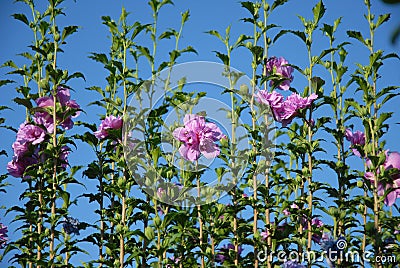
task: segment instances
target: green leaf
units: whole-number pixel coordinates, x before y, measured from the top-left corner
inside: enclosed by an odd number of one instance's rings
[[[13,15],[14,19],[18,20],[29,26],[29,22],[25,14],[13,14],[12,17]]]
[[[29,109],[31,109],[33,107],[31,101],[29,99],[25,99],[17,97],[13,99],[14,102],[20,105],[22,105]]]
[[[6,84],[15,83],[15,81],[11,80],[7,80],[9,79],[5,80],[0,80],[0,87],[6,85]]]
[[[377,120],[375,127],[376,127],[375,131],[379,131],[382,127],[384,122],[388,119],[391,118],[391,117],[393,113],[391,112],[386,112],[388,113],[384,113],[380,114]]]
[[[82,78],[85,82],[86,80],[84,76],[81,72],[76,72],[71,75],[67,77],[66,81],[68,81],[73,78]]]
[[[335,48],[330,48],[332,49],[327,49],[322,51],[318,57],[315,63],[318,63],[323,57],[332,52],[336,50]]]
[[[90,54],[89,58],[101,63],[104,63],[102,64],[107,65],[109,61],[106,54],[102,53],[91,53],[91,56]]]
[[[38,47],[32,45],[28,46],[34,51],[39,53],[46,58],[47,58],[47,52]]]
[[[383,60],[390,58],[396,58],[400,60],[400,56],[399,58],[398,54],[394,53],[390,53],[382,57],[382,61]]]
[[[280,6],[286,3],[288,0],[275,0],[271,7],[271,11],[278,7],[279,6]]]
[[[160,40],[165,39],[169,39],[173,36],[176,36],[177,34],[177,33],[174,29],[170,29],[170,30],[164,32],[157,38]]]
[[[346,32],[348,33],[347,34],[350,38],[354,38],[360,41],[361,43],[366,44],[365,41],[365,40],[362,35],[361,32],[357,31],[355,31],[350,30]]]
[[[213,52],[215,52],[217,57],[227,66],[229,65],[229,57],[225,54],[215,51]]]
[[[214,35],[215,36],[223,42],[225,42],[225,41],[222,37],[218,31],[214,30],[209,30],[211,31],[205,32],[211,35]]]
[[[150,52],[148,48],[146,47],[141,46],[137,46],[137,48],[141,53],[141,55],[145,56],[148,60],[149,62],[153,62],[153,58],[150,54]]]
[[[198,54],[196,50],[191,46],[189,46],[179,51],[182,53],[186,53],[189,52],[193,53]]]
[[[255,14],[255,12],[254,3],[249,1],[244,1],[246,2],[241,2],[241,6],[248,10],[253,17]]]
[[[66,26],[63,30],[62,32],[61,39],[62,42],[70,35],[76,32],[77,32],[78,26]]]
[[[1,67],[11,67],[15,69],[18,69],[18,67],[12,60],[8,60],[10,61],[6,61],[3,65],[2,63]]]
[[[314,15],[314,23],[317,24],[324,15],[326,10],[326,9],[322,1],[319,1],[314,7],[312,10]]]
[[[188,21],[190,17],[190,11],[188,10],[182,13],[181,14],[181,19],[182,17],[181,21],[182,25]]]
[[[275,42],[282,36],[288,33],[290,33],[296,35],[298,37],[306,44],[306,36],[304,32],[289,30],[282,30],[274,37],[273,42]]]
[[[240,35],[235,43],[232,47],[233,48],[235,48],[241,45],[242,45],[243,41],[248,40],[250,37],[247,36],[242,34],[243,35]]]
[[[390,14],[382,14],[384,15],[379,15],[378,19],[375,25],[374,24],[374,29],[378,28],[380,25],[388,21],[389,21],[390,17]]]

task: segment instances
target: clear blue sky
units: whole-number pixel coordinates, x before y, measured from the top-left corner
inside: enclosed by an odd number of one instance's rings
[[[59,67],[68,69],[70,73],[78,71],[85,75],[87,81],[79,80],[71,81],[70,85],[75,91],[72,96],[87,113],[82,113],[78,119],[84,121],[100,123],[98,115],[104,112],[94,107],[86,107],[87,104],[99,96],[84,89],[91,86],[104,86],[106,73],[101,66],[88,58],[89,52],[99,52],[108,53],[109,43],[108,30],[101,22],[101,16],[107,15],[116,20],[118,19],[123,5],[130,14],[130,22],[138,21],[145,23],[151,23],[151,11],[145,0],[116,1],[100,0],[73,1],[69,0],[64,3],[66,16],[59,19],[59,25],[77,25],[81,27],[78,32],[68,39],[64,48],[65,53],[60,55],[58,61]],[[219,61],[212,51],[216,50],[224,53],[224,47],[213,37],[203,32],[213,29],[223,32],[228,25],[232,25],[232,36],[235,40],[239,34],[251,34],[252,26],[238,20],[248,16],[247,11],[241,7],[238,1],[228,0],[210,0],[192,1],[176,0],[174,6],[167,6],[160,13],[160,31],[169,27],[179,28],[180,13],[189,9],[191,16],[184,30],[180,47],[191,45],[198,51],[198,55],[188,54],[179,59],[180,63],[188,61]],[[24,64],[23,59],[15,55],[28,50],[33,39],[33,34],[25,25],[10,16],[15,13],[25,13],[30,14],[28,8],[22,3],[13,4],[11,0],[1,0],[0,9],[0,36],[2,36],[0,58],[0,64],[12,58],[18,65]],[[346,30],[360,30],[367,36],[367,23],[363,16],[366,11],[362,0],[325,0],[327,10],[323,22],[331,24],[339,15],[343,17],[337,38],[340,42],[347,41],[356,42],[347,38],[345,34]],[[284,6],[277,9],[269,21],[286,29],[303,29],[297,14],[311,19],[312,14],[311,10],[317,0],[292,0]],[[392,13],[392,19],[382,26],[376,37],[376,47],[388,52],[400,52],[400,45],[392,46],[389,41],[391,33],[400,21],[400,6],[388,6],[376,0],[372,0],[374,14]],[[302,67],[307,66],[307,58],[304,46],[297,37],[284,36],[269,50],[269,55],[283,56],[292,63]],[[17,128],[24,120],[25,109],[10,100],[16,96],[14,85],[1,87],[0,105],[10,106],[14,111],[3,111],[0,117],[5,117],[7,124]],[[395,122],[400,122],[399,110],[400,98],[391,101],[386,109],[395,112],[387,138],[387,148],[394,151],[400,151],[398,135],[400,128]],[[396,60],[388,60],[382,69],[382,77],[379,86],[400,85],[400,63]],[[7,188],[8,194],[0,194],[0,204],[8,207],[18,203],[18,196],[26,185],[21,183],[19,179],[11,177],[7,181],[13,185]],[[11,158],[12,152],[11,145],[15,139],[15,133],[0,128],[0,150],[4,149],[9,153],[9,157],[0,157],[0,174],[6,173],[6,164]],[[233,55],[232,66],[251,76],[250,55],[246,49],[240,48]],[[348,46],[350,56],[347,63],[353,71],[356,62],[366,63],[368,59],[368,51],[357,44]],[[72,215],[84,221],[93,222],[94,215],[86,212],[95,209],[81,198],[78,207],[72,207]],[[72,164],[85,165],[94,159],[86,146],[81,146],[69,156]],[[316,55],[328,45],[327,39],[318,31],[314,37],[314,50]],[[167,41],[161,44],[157,59],[158,63],[168,59],[168,52],[172,47],[172,43]],[[292,86],[301,91],[306,83],[299,73],[295,73],[295,79]],[[14,215],[3,216],[4,212],[0,212],[0,222],[9,225]],[[15,77],[5,75],[8,70],[0,68],[0,79],[12,79]],[[142,35],[137,39],[138,43],[149,44],[149,37]],[[11,241],[16,236],[13,231],[17,224],[10,224],[9,231]],[[82,179],[89,191],[95,189],[87,179]],[[149,73],[147,65],[143,65],[143,73],[142,77],[146,78]],[[81,192],[82,188],[73,187],[72,191]],[[75,128],[71,133],[80,129]]]

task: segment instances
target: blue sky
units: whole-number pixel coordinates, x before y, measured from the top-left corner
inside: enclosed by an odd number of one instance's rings
[[[85,75],[87,81],[79,80],[71,81],[69,85],[75,90],[72,98],[77,100],[86,112],[81,114],[78,120],[99,123],[99,115],[104,112],[94,107],[87,107],[88,103],[99,97],[84,88],[96,85],[104,87],[106,73],[102,66],[88,58],[91,52],[108,53],[110,41],[107,28],[101,23],[101,16],[107,15],[116,20],[118,19],[123,5],[131,14],[128,20],[144,23],[151,23],[151,10],[144,0],[120,1],[99,0],[85,1],[65,1],[65,17],[60,16],[59,25],[77,25],[81,28],[67,40],[67,45],[63,48],[65,53],[60,55],[58,61],[59,67],[73,72],[78,71]],[[180,47],[193,46],[199,54],[186,54],[179,59],[179,63],[190,61],[219,61],[214,54],[215,50],[224,52],[224,47],[216,38],[204,33],[212,29],[224,33],[227,26],[232,25],[232,39],[236,39],[241,34],[251,34],[252,26],[238,20],[248,16],[247,11],[241,7],[238,1],[226,0],[212,0],[192,1],[176,0],[174,6],[166,6],[160,13],[159,32],[170,27],[179,28],[180,13],[189,9],[191,16],[184,29]],[[2,0],[0,6],[0,36],[4,36],[1,43],[0,64],[12,58],[18,65],[24,64],[24,59],[15,55],[28,50],[33,39],[33,34],[25,25],[10,16],[15,13],[30,13],[25,4]],[[350,41],[345,34],[345,30],[359,30],[367,37],[368,25],[363,15],[366,11],[362,0],[325,0],[327,11],[322,22],[330,24],[338,17],[343,17],[337,38],[339,42]],[[314,0],[294,0],[277,9],[268,22],[279,25],[285,29],[302,30],[302,26],[297,14],[307,18],[312,18],[311,8],[318,2]],[[389,42],[391,32],[399,22],[400,12],[399,6],[384,5],[379,1],[373,0],[373,14],[392,13],[392,19],[381,27],[376,36],[376,47],[388,52],[400,52],[400,45],[394,46]],[[269,55],[283,56],[292,63],[302,67],[308,66],[305,47],[297,37],[286,35],[270,48]],[[0,105],[10,106],[14,111],[3,111],[1,117],[6,117],[6,123],[16,128],[23,122],[25,112],[23,106],[18,106],[10,100],[16,96],[15,85],[1,87]],[[391,126],[387,135],[387,148],[394,151],[400,151],[398,136],[400,125],[393,124],[399,121],[399,110],[400,98],[388,102],[386,110],[396,112],[390,122]],[[400,85],[400,64],[398,60],[388,60],[382,69],[382,77],[379,82],[379,86]],[[13,185],[8,188],[8,194],[0,196],[0,205],[9,206],[18,204],[18,196],[25,185],[20,183],[20,179],[11,178],[7,181]],[[0,174],[7,172],[5,166],[12,156],[11,145],[15,139],[15,134],[7,130],[0,129],[1,143],[0,149],[6,149],[10,157],[0,157]],[[356,62],[366,64],[368,59],[368,49],[355,44],[348,46],[349,56],[347,63],[350,67],[350,73],[354,70]],[[251,76],[250,53],[244,48],[239,48],[232,56],[232,66]],[[70,157],[71,163],[85,165],[93,159],[93,154],[87,152],[89,148],[81,145]],[[93,208],[82,199],[77,207],[72,208],[73,216],[92,222],[92,215],[81,212]],[[168,58],[168,52],[174,47],[171,41],[161,42],[156,61],[160,63]],[[321,50],[328,46],[328,40],[318,31],[314,36],[314,54],[319,54]],[[292,86],[302,91],[307,81],[296,72]],[[12,219],[12,214],[5,216],[0,211],[0,221],[8,225]],[[148,65],[141,63],[142,78],[146,78],[149,74]],[[136,42],[149,45],[149,36],[140,35]],[[0,72],[0,79],[12,79],[15,77],[5,75],[8,70],[2,68]],[[16,224],[10,226],[10,239],[16,237],[13,233]],[[89,191],[94,188],[88,180],[84,179]],[[75,128],[71,133],[80,129]]]

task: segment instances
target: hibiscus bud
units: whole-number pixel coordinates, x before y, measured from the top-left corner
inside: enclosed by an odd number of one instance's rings
[[[153,240],[155,236],[153,228],[149,226],[148,225],[145,229],[145,235],[148,240]]]
[[[159,216],[157,214],[154,219],[154,224],[156,227],[160,227],[161,223],[161,220]]]

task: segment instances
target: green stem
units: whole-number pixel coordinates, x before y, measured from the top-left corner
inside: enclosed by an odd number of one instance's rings
[[[197,187],[198,203],[197,207],[199,226],[199,243],[201,254],[201,268],[205,268],[205,261],[203,247],[203,238],[204,240],[203,233],[203,221],[201,213],[201,207],[200,203],[201,199],[200,200],[201,194],[201,188],[200,177],[197,173],[196,178],[197,176]],[[195,167],[195,171],[198,172],[198,160],[196,160]]]
[[[53,194],[51,204],[51,218],[54,222],[56,215],[56,210],[57,188],[57,157],[53,157],[53,169],[52,188]],[[57,115],[56,111],[57,97],[57,89],[58,85],[54,84],[53,87],[53,122],[54,128],[52,137],[53,145],[53,149],[57,148]],[[55,254],[54,250],[55,242],[55,231],[56,223],[52,222],[51,226],[50,235],[50,259],[51,267],[54,267],[54,262]],[[55,71],[57,67],[57,59],[58,43],[55,37],[57,29],[56,30],[55,16],[56,15],[52,14],[52,19],[54,43],[54,51],[53,62],[52,67]]]

